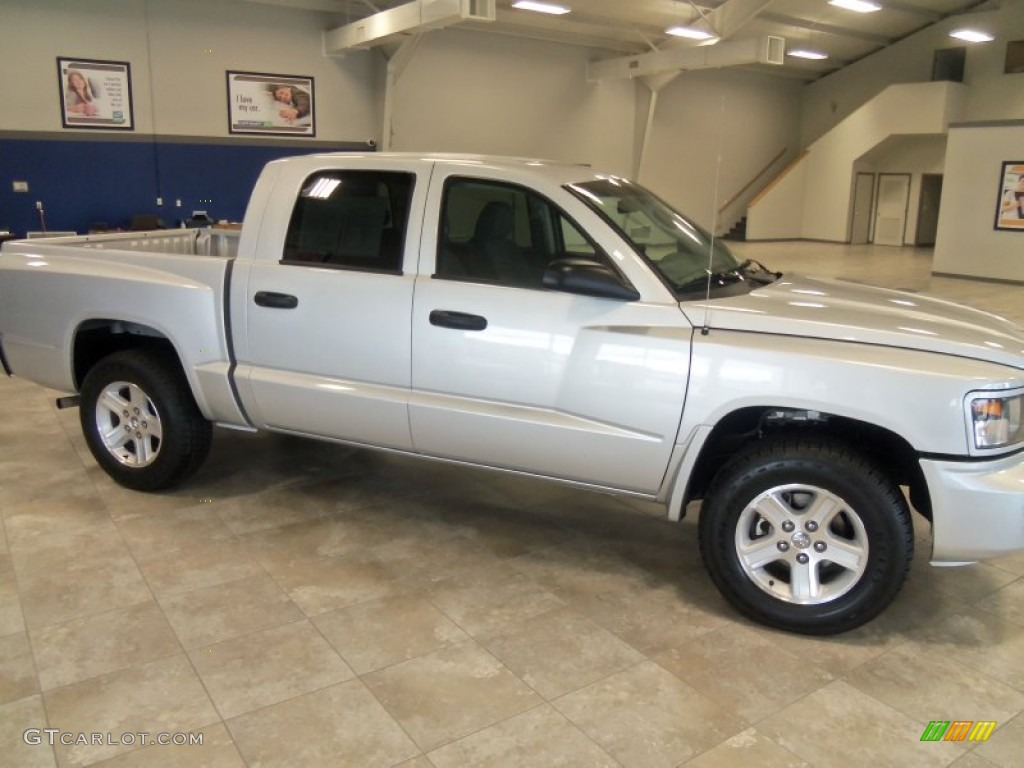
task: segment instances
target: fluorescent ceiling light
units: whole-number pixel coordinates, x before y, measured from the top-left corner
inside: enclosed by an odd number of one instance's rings
[[[818,51],[805,49],[797,49],[793,50],[787,51],[787,55],[799,58],[817,60],[827,59],[829,57],[826,53]]]
[[[536,2],[532,0],[518,0],[512,3],[513,8],[532,11],[554,15],[561,15],[569,13],[571,9],[567,7],[543,2]]]
[[[880,10],[882,6],[876,3],[865,0],[829,0],[829,4],[834,6],[861,13],[870,13]]]
[[[969,42],[990,42],[995,38],[991,35],[982,31],[967,29],[958,29],[949,33],[949,36],[955,38]]]
[[[712,33],[691,27],[678,26],[674,26],[665,30],[666,34],[697,40],[708,40],[717,36]]]

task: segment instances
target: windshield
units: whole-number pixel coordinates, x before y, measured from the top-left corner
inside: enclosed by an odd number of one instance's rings
[[[738,275],[744,268],[720,239],[713,239],[710,234],[675,211],[649,191],[625,179],[608,176],[597,180],[567,185],[570,191],[614,226],[636,251],[647,259],[677,293],[703,292],[706,288],[709,269],[712,275]],[[713,280],[713,286],[722,282]]]

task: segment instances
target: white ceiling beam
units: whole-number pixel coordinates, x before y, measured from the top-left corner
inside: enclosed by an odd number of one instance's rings
[[[707,14],[707,21],[722,40],[732,37],[741,28],[756,17],[764,10],[774,2],[774,0],[728,0]]]
[[[756,39],[724,42],[713,45],[669,49],[648,53],[592,62],[588,63],[588,80],[593,81],[608,78],[636,78],[673,71],[731,67],[753,64],[782,65],[785,42],[783,38],[769,36]]]
[[[398,36],[415,34],[456,24],[466,20],[481,21],[493,21],[495,17],[495,0],[415,0],[333,29],[323,32],[323,48],[326,55],[344,54],[349,51],[369,48],[395,41]]]

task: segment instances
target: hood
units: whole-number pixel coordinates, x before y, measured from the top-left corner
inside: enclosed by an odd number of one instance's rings
[[[708,324],[710,328],[813,338],[906,348],[972,358],[1024,369],[1024,328],[996,315],[932,297],[829,279],[786,274],[774,283],[753,290],[747,294],[712,300],[709,305]],[[681,308],[691,322],[698,326],[704,324],[705,304],[702,300],[681,303]]]

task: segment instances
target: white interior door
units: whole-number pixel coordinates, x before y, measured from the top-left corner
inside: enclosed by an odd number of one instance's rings
[[[878,245],[903,246],[904,240],[910,182],[910,174],[880,174],[875,220],[874,243]]]

